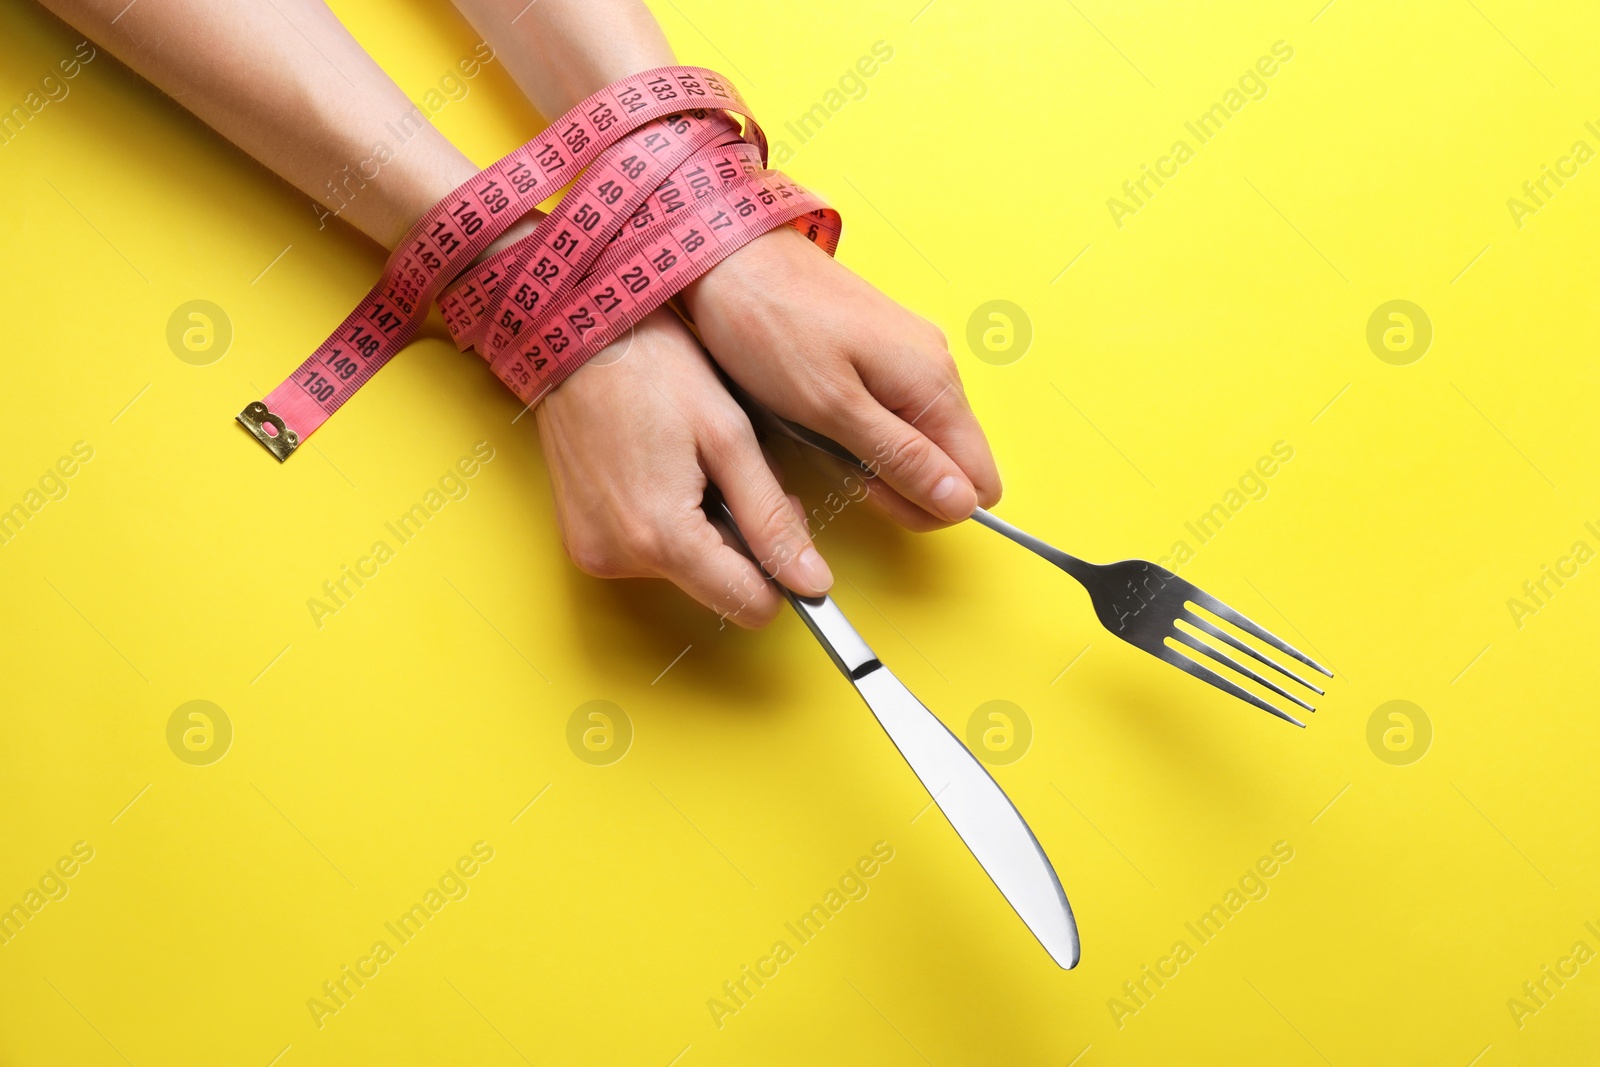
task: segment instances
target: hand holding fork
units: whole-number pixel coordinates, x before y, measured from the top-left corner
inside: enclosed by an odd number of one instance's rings
[[[1316,711],[1310,702],[1248,665],[1252,660],[1314,694],[1323,695],[1325,690],[1248,644],[1200,612],[1207,613],[1321,674],[1332,677],[1332,672],[1252,620],[1172,572],[1148,561],[1133,559],[1106,564],[1093,564],[1060,550],[978,507],[970,519],[1017,543],[1071,575],[1086,589],[1101,625],[1117,637],[1239,699],[1301,727],[1306,724],[1188,653],[1197,653],[1307,711]],[[872,477],[876,471],[833,440],[770,413],[729,382],[731,391],[751,416],[789,438],[837,458]],[[1212,639],[1213,644],[1201,639],[1195,631]]]

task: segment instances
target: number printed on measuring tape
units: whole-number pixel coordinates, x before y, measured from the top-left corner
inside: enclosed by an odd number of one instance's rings
[[[842,226],[837,212],[780,173],[765,169],[768,142],[742,98],[726,79],[702,67],[663,67],[621,80],[584,100],[535,138],[467,181],[423,215],[394,249],[377,284],[300,367],[262,400],[248,404],[236,419],[281,462],[413,339],[435,300],[458,347],[475,350],[526,405],[534,405],[583,363],[724,258],[761,234],[791,225],[832,255]],[[540,203],[570,184],[570,189],[529,235],[485,258],[485,250]]]

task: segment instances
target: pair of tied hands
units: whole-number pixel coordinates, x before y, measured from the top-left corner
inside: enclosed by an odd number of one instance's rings
[[[783,491],[780,471],[761,447],[747,415],[723,386],[695,335],[672,312],[661,308],[571,376],[535,409],[566,551],[581,570],[598,577],[663,577],[711,609],[749,628],[771,622],[782,602],[755,562],[726,541],[701,508],[708,482],[719,488],[753,553],[777,580],[801,595],[820,595],[832,585],[832,574],[810,540],[799,500]],[[1001,488],[993,456],[968,402],[941,330],[895,303],[787,226],[747,244],[684,290],[683,301],[712,358],[736,384],[776,414],[831,437],[872,463],[877,477],[868,480],[869,500],[908,528],[924,530],[953,523],[998,500]]]

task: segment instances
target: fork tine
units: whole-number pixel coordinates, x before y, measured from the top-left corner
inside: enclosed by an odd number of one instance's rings
[[[1332,671],[1313,660],[1267,630],[1209,594],[1196,588],[1190,599],[1199,606],[1221,617],[1297,660],[1329,677],[1335,676]]]
[[[1305,723],[1270,704],[1266,701],[1169,646],[1162,644],[1158,657],[1225,692],[1304,729]]]
[[[1187,632],[1175,629],[1171,636],[1187,646],[1230,668],[1237,671],[1308,711],[1315,712],[1315,707],[1246,666],[1223,654]]]
[[[1191,611],[1187,611],[1182,617],[1188,622],[1209,635],[1252,657],[1261,663],[1274,669],[1304,686],[1319,695],[1325,695],[1325,690],[1301,677],[1278,663],[1266,657],[1251,646],[1247,645],[1208,620]]]

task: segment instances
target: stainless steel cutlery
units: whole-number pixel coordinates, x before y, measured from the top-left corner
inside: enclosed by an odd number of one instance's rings
[[[804,598],[777,586],[845,676],[858,691],[954,829],[1035,937],[1062,968],[1075,967],[1080,955],[1079,937],[1071,907],[1051,862],[1015,806],[964,744],[886,668],[829,597]],[[1330,678],[1333,673],[1239,612],[1170,571],[1143,559],[1096,565],[1069,554],[978,507],[970,519],[1024,547],[1072,576],[1086,589],[1100,623],[1119,638],[1241,700],[1301,727],[1305,723],[1240,683],[1244,679],[1308,712],[1315,708],[1285,683],[1319,696],[1325,691],[1245,640],[1249,638]],[[729,382],[729,389],[756,422],[875,476],[875,471],[833,440],[777,417]],[[744,541],[728,508],[714,490],[707,495],[706,512],[725,524],[741,545]]]
[[[1206,617],[1207,613],[1313,670],[1332,678],[1332,672],[1249,618],[1174,573],[1149,561],[1132,559],[1106,564],[1090,563],[1058,549],[979,507],[970,519],[1023,546],[1072,576],[1087,590],[1100,623],[1117,637],[1241,700],[1303,728],[1304,722],[1188,653],[1196,653],[1308,711],[1316,710],[1307,700],[1250,666],[1252,660],[1317,696],[1325,691]],[[755,404],[747,395],[734,392],[753,417],[790,438],[874,475],[873,469],[833,440],[780,418]]]

